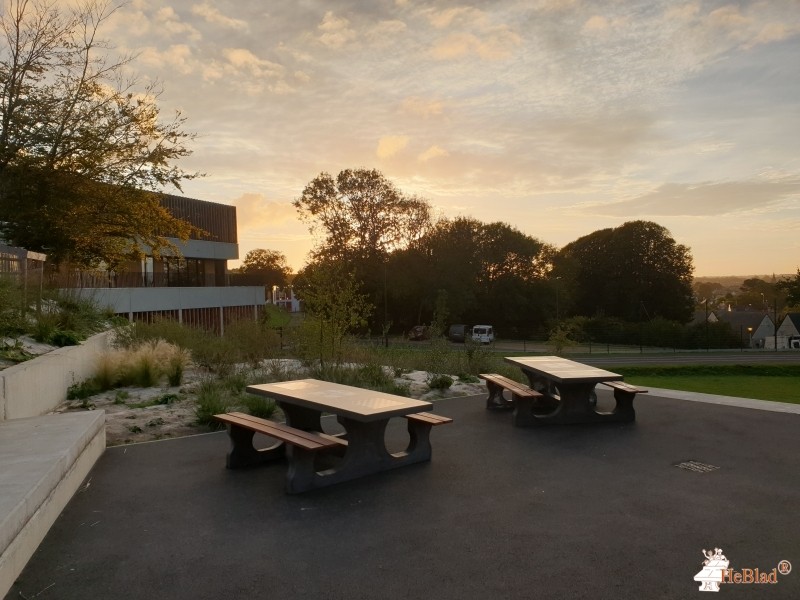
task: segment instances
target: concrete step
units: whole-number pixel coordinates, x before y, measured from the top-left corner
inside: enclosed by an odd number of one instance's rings
[[[87,411],[8,420],[0,422],[0,597],[4,597],[58,516],[70,500],[105,449],[105,413],[101,411]]]

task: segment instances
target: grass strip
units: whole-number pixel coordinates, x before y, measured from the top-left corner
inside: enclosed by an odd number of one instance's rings
[[[625,376],[625,380],[635,385],[729,396],[800,404],[800,365],[725,365],[721,366],[635,367],[621,367],[613,370]]]

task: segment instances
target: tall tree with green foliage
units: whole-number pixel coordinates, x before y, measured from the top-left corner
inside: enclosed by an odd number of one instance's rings
[[[291,270],[288,266],[286,256],[278,251],[258,248],[250,251],[246,254],[240,267],[238,272],[256,277],[261,284],[269,287],[286,285],[288,278],[291,274]]]
[[[800,308],[800,269],[798,269],[796,275],[792,277],[785,277],[780,279],[777,284],[778,288],[786,294],[786,303],[791,307]]]
[[[318,236],[319,242],[312,252],[312,264],[335,262],[342,264],[353,274],[361,289],[375,306],[384,306],[387,301],[388,269],[391,254],[414,246],[431,226],[430,207],[426,200],[404,194],[379,171],[366,169],[345,169],[335,177],[323,172],[308,184],[300,197],[293,202],[302,220],[309,224],[310,231]],[[372,328],[382,328],[384,319],[376,315],[371,324]]]
[[[425,200],[412,196],[406,196],[379,171],[364,169],[345,169],[334,179],[330,174],[323,172],[308,184],[300,197],[293,202],[303,221],[309,223],[311,231],[321,236],[321,241],[314,251],[315,258],[352,261],[377,258],[381,261],[390,252],[407,247],[422,236],[430,224],[430,206]]]
[[[650,221],[630,221],[616,228],[599,230],[567,245],[560,252],[560,261],[571,266],[571,274],[574,279],[569,285],[572,306],[575,313],[587,316],[605,315],[634,321],[647,320],[659,316],[672,321],[689,322],[693,313],[692,277],[693,265],[689,248],[676,242],[666,228]]]
[[[10,243],[45,252],[55,261],[69,261],[86,266],[103,262],[112,267],[126,258],[164,249],[177,250],[166,237],[188,238],[193,229],[189,224],[173,217],[160,203],[156,192],[168,185],[179,189],[182,181],[198,176],[176,167],[175,162],[191,153],[185,146],[194,136],[182,130],[186,120],[178,113],[164,122],[157,103],[161,92],[158,83],[143,85],[125,75],[134,57],[114,57],[111,45],[99,35],[102,27],[121,5],[101,0],[81,0],[71,3],[42,0],[7,0],[0,17],[0,230]]]
[[[413,275],[414,282],[409,282],[416,294],[425,299],[426,320],[431,318],[438,296],[445,293],[448,311],[453,322],[488,323],[515,334],[528,332],[541,321],[544,310],[542,287],[551,268],[555,248],[521,232],[507,224],[499,222],[487,224],[471,218],[460,217],[452,220],[444,219],[437,223],[415,248],[399,255],[407,255],[418,251],[425,259]]]

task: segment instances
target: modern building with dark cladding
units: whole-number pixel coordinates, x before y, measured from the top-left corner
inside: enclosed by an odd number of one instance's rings
[[[207,201],[165,194],[161,198],[161,204],[168,209],[172,215],[180,219],[191,223],[203,231],[202,235],[193,235],[192,239],[231,243],[238,243],[237,234],[236,207]]]
[[[161,202],[173,215],[190,223],[203,232],[184,242],[168,236],[181,254],[162,252],[158,258],[145,250],[145,257],[140,260],[132,260],[114,270],[105,269],[63,272],[59,274],[59,286],[71,289],[80,295],[92,298],[95,302],[132,321],[150,321],[156,318],[171,318],[183,323],[223,332],[226,324],[237,319],[258,319],[265,303],[265,290],[263,286],[231,286],[226,261],[239,258],[236,207],[207,201],[170,195],[161,195]]]

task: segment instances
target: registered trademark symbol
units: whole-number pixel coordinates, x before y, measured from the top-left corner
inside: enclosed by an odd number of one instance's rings
[[[787,575],[791,572],[792,568],[791,563],[787,560],[783,560],[779,562],[777,569],[779,573],[783,575]]]

